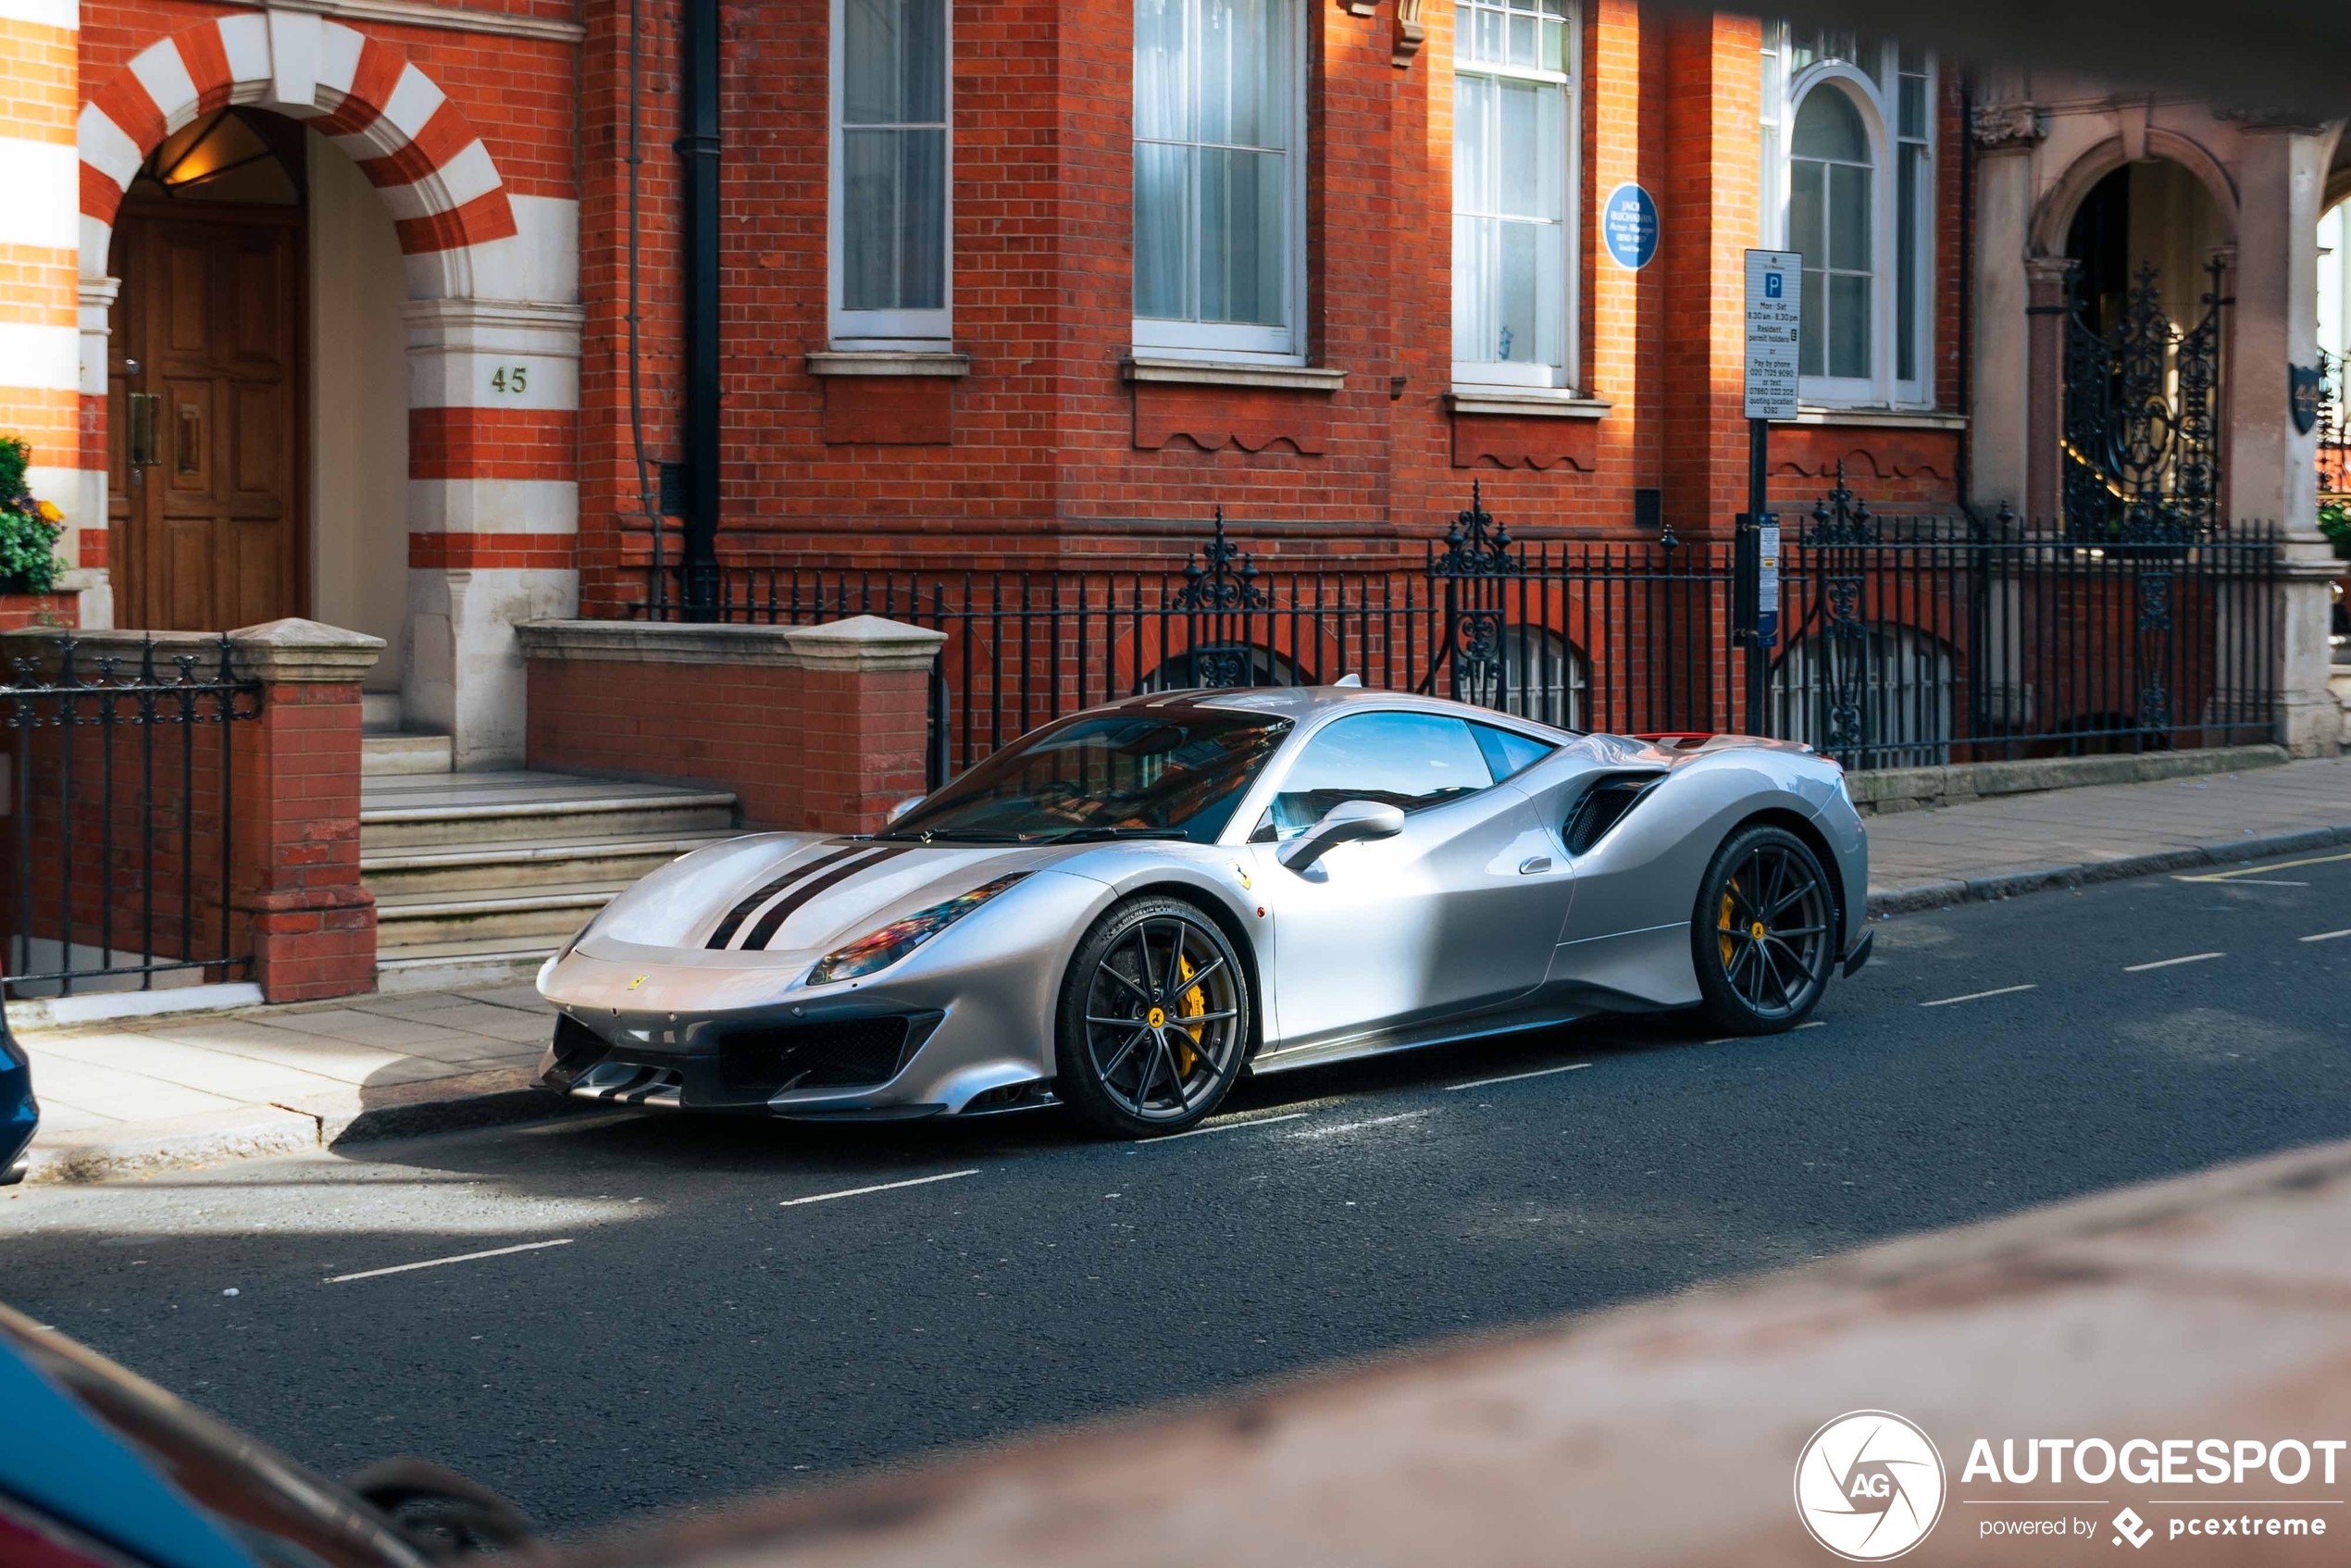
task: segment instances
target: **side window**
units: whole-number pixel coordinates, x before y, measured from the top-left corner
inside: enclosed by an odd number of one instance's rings
[[[1499,781],[1510,778],[1540,761],[1556,750],[1554,746],[1495,726],[1474,723],[1469,725],[1494,780]]]
[[[1284,841],[1311,828],[1337,804],[1357,799],[1398,805],[1409,813],[1487,788],[1496,777],[1468,723],[1444,716],[1412,713],[1377,713],[1342,718],[1318,732],[1295,760],[1257,836]]]

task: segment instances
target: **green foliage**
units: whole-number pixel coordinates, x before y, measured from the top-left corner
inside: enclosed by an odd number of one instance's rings
[[[57,510],[53,504],[35,500],[26,483],[31,447],[19,436],[0,436],[0,579],[23,591],[41,593],[50,591],[63,565],[54,551],[62,531]]]
[[[2319,509],[2318,529],[2332,541],[2336,555],[2351,560],[2351,504],[2340,499],[2325,501]]]

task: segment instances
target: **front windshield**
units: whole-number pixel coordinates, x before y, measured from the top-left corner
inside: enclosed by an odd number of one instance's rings
[[[1006,748],[927,799],[879,837],[893,840],[1027,842],[1079,836],[1145,836],[1213,842],[1241,797],[1292,726],[1287,719],[1178,705],[1085,716],[1045,728]]]

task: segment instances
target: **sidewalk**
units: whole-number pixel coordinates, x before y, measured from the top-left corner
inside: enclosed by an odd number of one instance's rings
[[[2313,849],[2351,842],[2351,757],[2303,761],[2236,773],[2059,790],[1870,818],[1872,914],[1903,912]]]
[[[43,1118],[31,1152],[30,1181],[102,1181],[233,1158],[300,1151],[351,1139],[399,1136],[539,1115],[560,1102],[530,1083],[552,1026],[550,1011],[527,983],[452,992],[361,997],[329,1002],[19,1031],[31,1058]]]
[[[96,1181],[140,1176],[155,1170],[544,1114],[560,1102],[529,1084],[553,1016],[528,984],[459,991],[367,997],[326,1003],[23,1031],[44,1114],[29,1180]],[[1924,908],[2351,842],[2351,759],[2327,759],[2200,778],[2056,791],[1871,818],[1873,914]]]

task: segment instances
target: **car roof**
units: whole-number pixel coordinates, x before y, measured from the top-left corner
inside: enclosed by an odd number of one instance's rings
[[[1143,694],[1106,705],[1109,712],[1176,707],[1203,707],[1270,715],[1303,723],[1348,708],[1447,713],[1465,719],[1562,734],[1552,726],[1449,699],[1356,686],[1267,687],[1229,689],[1194,689]]]

